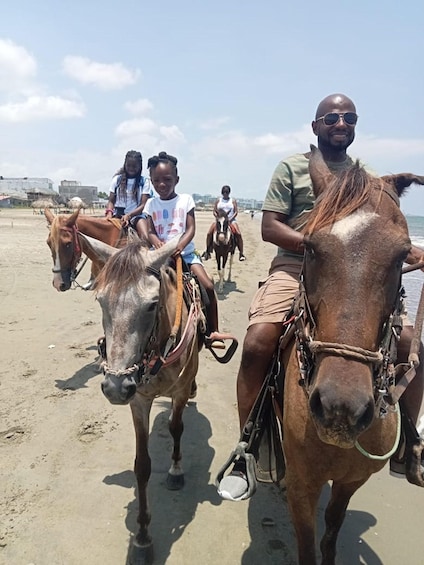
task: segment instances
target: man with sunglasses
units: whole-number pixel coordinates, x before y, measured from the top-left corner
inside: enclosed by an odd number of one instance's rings
[[[290,308],[297,290],[303,255],[303,236],[299,230],[306,224],[306,217],[313,207],[315,198],[309,173],[309,153],[294,155],[280,162],[274,171],[263,206],[262,231],[263,240],[278,246],[278,252],[271,264],[268,277],[262,281],[251,303],[248,327],[243,346],[241,362],[237,378],[237,394],[240,429],[242,430],[261,387],[283,331],[282,321]],[[317,144],[329,169],[336,173],[353,165],[353,161],[345,152],[354,140],[358,117],[354,103],[344,94],[332,94],[323,99],[318,105],[311,129],[317,137]],[[221,480],[217,491],[224,498],[230,500],[242,500],[250,497],[245,460],[241,456],[235,463],[231,472]],[[423,375],[420,367],[413,382],[416,390],[408,388],[404,395],[405,400],[409,400],[411,417],[417,420],[421,403]],[[407,357],[409,349],[408,341],[413,337],[412,327],[405,327],[402,336],[404,345],[399,344],[399,353],[403,349]],[[424,486],[424,475],[421,486]],[[421,256],[424,252],[418,250]]]

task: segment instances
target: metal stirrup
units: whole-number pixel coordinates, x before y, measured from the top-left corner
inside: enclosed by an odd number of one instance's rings
[[[251,454],[246,452],[247,443],[242,441],[236,447],[226,462],[220,470],[217,475],[215,483],[216,487],[218,488],[226,472],[233,463],[238,459],[244,460],[246,464],[246,472],[248,489],[244,495],[239,499],[242,500],[249,498],[255,493],[257,488],[256,471],[256,462],[254,456]]]

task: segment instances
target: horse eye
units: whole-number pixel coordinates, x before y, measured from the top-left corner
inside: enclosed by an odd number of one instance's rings
[[[72,243],[71,242],[67,242],[69,243],[66,243],[65,247],[68,249],[71,247]]]
[[[156,309],[158,302],[156,301],[151,303],[150,303],[147,309],[148,312],[151,312]]]
[[[314,258],[316,254],[315,251],[315,249],[310,245],[306,245],[305,248],[305,252],[309,258]]]

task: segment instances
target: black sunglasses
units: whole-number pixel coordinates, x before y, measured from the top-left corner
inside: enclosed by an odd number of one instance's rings
[[[358,119],[358,115],[354,112],[350,112],[340,113],[332,112],[324,115],[316,119],[315,121],[323,120],[323,123],[327,126],[331,126],[337,124],[341,117],[345,124],[351,126],[356,125]]]

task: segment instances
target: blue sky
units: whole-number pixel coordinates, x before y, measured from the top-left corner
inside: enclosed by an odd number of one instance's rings
[[[62,180],[77,180],[108,192],[111,178],[129,149],[140,149],[145,159],[163,149],[179,157],[180,191],[219,194],[222,184],[229,184],[235,197],[263,198],[276,163],[285,156],[306,150],[314,138],[310,126],[318,102],[330,93],[342,92],[354,99],[359,116],[356,139],[349,152],[381,174],[411,172],[424,175],[424,75],[423,71],[424,35],[422,31],[424,8],[421,0],[407,2],[362,0],[333,2],[265,0],[261,2],[234,0],[187,0],[154,2],[103,0],[22,1],[8,2],[2,10],[0,44],[0,174],[4,176],[48,176],[57,184]],[[403,211],[424,216],[424,187],[413,186],[401,201]]]

